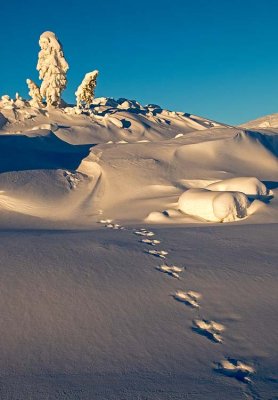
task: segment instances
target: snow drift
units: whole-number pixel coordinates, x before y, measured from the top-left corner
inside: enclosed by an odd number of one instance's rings
[[[4,95],[0,103],[0,111],[2,115],[2,127],[0,131],[2,162],[0,166],[1,171],[15,174],[19,184],[9,188],[7,196],[16,199],[16,204],[20,203],[21,189],[21,177],[24,171],[33,170],[39,176],[41,170],[68,171],[72,174],[80,172],[84,176],[83,183],[72,190],[76,204],[70,208],[75,210],[66,216],[62,209],[59,215],[69,224],[90,226],[98,221],[100,214],[109,219],[136,220],[145,220],[148,216],[148,221],[154,223],[191,223],[196,221],[191,214],[181,214],[177,209],[178,199],[186,189],[203,188],[214,191],[242,192],[249,196],[266,198],[272,202],[261,207],[252,205],[252,221],[256,221],[256,215],[261,215],[257,221],[263,221],[267,218],[275,221],[277,217],[275,202],[278,165],[278,135],[274,132],[258,132],[235,128],[186,113],[164,110],[157,105],[151,104],[144,106],[134,100],[103,98],[94,99],[90,108],[83,110],[69,106],[65,108],[48,110],[30,106],[32,102],[25,101],[19,96],[14,100]],[[38,215],[38,204],[31,199],[39,199],[41,205],[48,208],[48,204],[43,200],[44,182],[47,176],[45,172],[41,174],[41,187],[35,185],[30,190],[29,208],[34,207],[34,214]],[[213,220],[227,220],[235,218],[234,209],[229,216],[216,216],[213,212]],[[52,174],[53,188],[59,185],[58,175]],[[44,222],[49,218],[45,212],[41,215]],[[66,191],[61,202],[57,202],[57,206],[64,204]],[[23,196],[21,201],[25,204],[27,196]],[[237,196],[232,202],[239,202]]]
[[[216,182],[207,186],[207,190],[218,191],[238,191],[244,193],[248,196],[255,196],[259,197],[262,196],[266,196],[270,193],[265,184],[260,181],[254,177],[237,177]]]
[[[247,210],[249,203],[247,196],[240,192],[220,192],[202,189],[190,189],[181,195],[178,202],[178,206],[181,211],[187,214],[204,219],[204,220],[214,222],[229,222],[244,218],[247,216]]]

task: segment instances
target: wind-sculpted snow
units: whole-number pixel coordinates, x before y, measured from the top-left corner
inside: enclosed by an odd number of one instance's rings
[[[248,212],[249,202],[247,197],[244,193],[223,191],[219,192],[205,189],[189,189],[180,196],[178,203],[178,208],[186,214],[201,218],[206,221],[215,222],[232,222],[246,217]]]
[[[2,114],[2,127],[0,131],[1,155],[0,171],[7,172],[34,170],[59,169],[72,172],[77,171],[87,177],[80,191],[77,184],[76,193],[79,198],[72,217],[80,224],[90,225],[95,223],[99,215],[106,213],[113,218],[128,220],[146,220],[151,223],[192,223],[210,221],[218,222],[231,221],[248,216],[252,216],[252,221],[268,219],[274,221],[278,220],[278,213],[275,200],[278,165],[277,157],[278,135],[235,128],[186,113],[165,110],[154,104],[143,106],[134,100],[102,98],[94,99],[91,108],[84,110],[69,106],[63,109],[50,110],[31,107],[29,103],[18,97],[13,101],[5,95],[0,102],[0,110]],[[218,198],[227,199],[217,206],[217,218],[214,211],[207,217],[193,211],[183,213],[179,210],[178,201],[181,195],[189,189],[202,189],[226,192],[242,192],[249,196],[250,207],[244,206],[238,214],[238,207],[232,207],[227,214],[222,205],[243,203],[239,199],[243,195],[217,194]],[[37,186],[31,191],[33,196],[41,198],[45,176],[42,174],[41,189]]]
[[[248,196],[254,196],[259,197],[271,195],[271,191],[266,187],[266,185],[254,177],[239,177],[237,178],[233,178],[220,181],[211,184],[206,187],[208,190],[221,191],[236,191],[244,193]]]
[[[143,106],[134,100],[98,98],[87,111],[70,106],[57,110],[33,107],[18,95],[14,101],[5,96],[0,102],[0,273],[0,353],[0,399],[72,399],[105,400],[145,398],[149,400],[216,399],[234,400],[275,398],[277,391],[277,326],[276,319],[278,190],[277,137],[276,132],[252,131],[219,124],[197,116],[165,110],[154,104]]]
[[[83,145],[73,146],[59,139],[53,132],[44,129],[39,131],[26,132],[23,134],[16,134],[10,135],[4,134],[0,135],[0,172],[29,170],[52,169],[64,168],[72,170],[76,170],[84,158],[89,154],[91,146]]]
[[[222,124],[181,112],[174,112],[162,109],[158,106],[151,105],[143,107],[138,102],[121,99],[117,100],[106,98],[95,99],[90,109],[86,110],[81,110],[77,107],[67,107],[63,109],[51,110],[32,108],[27,101],[15,101],[8,97],[0,101],[0,110],[7,119],[4,129],[8,132],[21,132],[39,125],[49,123],[49,119],[58,126],[58,134],[67,141],[72,141],[79,144],[92,143],[104,143],[111,141],[114,143],[120,140],[124,140],[131,144],[141,140],[157,141],[165,139],[174,138],[178,132],[185,133],[197,130],[203,130],[215,126],[222,126]]]

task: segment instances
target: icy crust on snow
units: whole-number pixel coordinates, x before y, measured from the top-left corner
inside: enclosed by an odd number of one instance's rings
[[[211,222],[229,222],[244,218],[247,216],[247,210],[249,203],[247,196],[243,193],[239,192],[220,192],[203,189],[189,189],[179,197],[178,207],[183,213],[198,217]]]

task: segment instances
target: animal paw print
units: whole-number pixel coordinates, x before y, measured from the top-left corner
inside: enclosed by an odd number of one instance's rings
[[[221,334],[225,329],[224,325],[221,324],[214,321],[211,321],[202,319],[197,319],[193,321],[193,330],[198,333],[205,336],[212,341],[216,342],[217,343],[222,343],[223,339],[221,335]]]
[[[167,274],[175,278],[180,278],[179,273],[180,273],[185,269],[177,266],[169,266],[165,264],[163,264],[155,268],[159,271]]]
[[[160,250],[162,251],[154,250],[146,250],[146,253],[153,255],[157,257],[165,259],[166,257],[167,254],[168,256],[168,252],[166,251]]]
[[[255,373],[255,369],[251,366],[243,362],[237,360],[231,359],[226,359],[216,364],[216,368],[215,368],[218,372],[222,373],[227,376],[232,377],[236,379],[245,383],[250,383],[251,381],[250,376]]]
[[[182,302],[194,308],[199,308],[198,300],[202,297],[200,293],[193,291],[184,291],[178,290],[174,295],[175,300]]]

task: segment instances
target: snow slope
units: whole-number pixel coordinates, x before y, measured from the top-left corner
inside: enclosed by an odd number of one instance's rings
[[[166,218],[161,214],[164,210],[171,209],[177,210],[178,197],[188,188],[203,188],[214,182],[231,178],[249,176],[262,180],[271,189],[272,183],[277,181],[277,155],[278,149],[277,134],[273,132],[261,133],[240,128],[233,128],[195,116],[163,110],[154,105],[143,107],[136,102],[101,98],[95,100],[94,110],[82,113],[74,108],[48,111],[12,104],[8,108],[2,107],[1,112],[8,122],[4,123],[0,132],[2,159],[1,166],[3,185],[2,218],[6,211],[24,214],[24,208],[15,206],[18,202],[29,203],[30,215],[40,217],[38,208],[44,208],[41,217],[46,223],[57,219],[56,215],[67,224],[90,225],[98,220],[100,215],[127,220],[143,220],[153,213],[159,213],[155,221],[172,222],[171,218]],[[41,173],[41,185],[29,184],[28,195],[21,193],[26,177],[36,175],[36,180]],[[58,185],[60,189],[60,196],[55,196],[55,213],[49,209],[49,200],[45,198],[45,192],[51,193]],[[263,214],[268,207],[259,199],[254,209],[259,208]],[[5,182],[12,179],[14,173],[18,184],[7,186]],[[73,186],[68,183],[70,173],[73,179],[78,178]],[[273,212],[272,219],[277,222],[277,212]],[[183,216],[174,220],[185,222]],[[276,201],[275,197],[270,202],[270,206]],[[15,204],[9,200],[15,198]],[[29,218],[26,223],[30,224]]]
[[[159,272],[155,267],[165,262],[144,252],[145,246],[131,230],[93,229],[89,231],[39,230],[0,232],[1,261],[0,301],[1,313],[0,341],[1,355],[0,366],[1,376],[0,395],[1,399],[116,399],[131,399],[138,398],[162,400],[199,399],[275,399],[277,395],[277,258],[276,244],[277,224],[265,225],[249,225],[194,228],[160,228],[154,230],[162,245],[157,248],[169,250],[167,261],[185,267],[180,280]],[[247,384],[214,370],[215,364],[228,358],[235,359],[252,366],[256,372],[251,378],[253,383]],[[216,321],[224,325],[223,343],[216,343],[191,329],[196,318]],[[201,293],[199,310],[175,300],[173,296],[177,290],[192,290]]]
[[[58,110],[32,108],[23,100],[0,100],[0,268],[1,272],[0,289],[0,399],[146,399],[150,400],[215,399],[277,399],[278,388],[277,349],[277,248],[276,243],[278,220],[278,127],[266,129],[253,125],[234,127],[185,113],[163,110],[157,105],[142,106],[134,100],[95,99],[92,109],[82,113],[73,106]],[[217,214],[233,201],[228,217],[212,219],[203,214],[212,205],[202,198],[202,193],[208,193],[207,199],[218,197]],[[233,202],[240,198],[246,206],[241,219]]]

